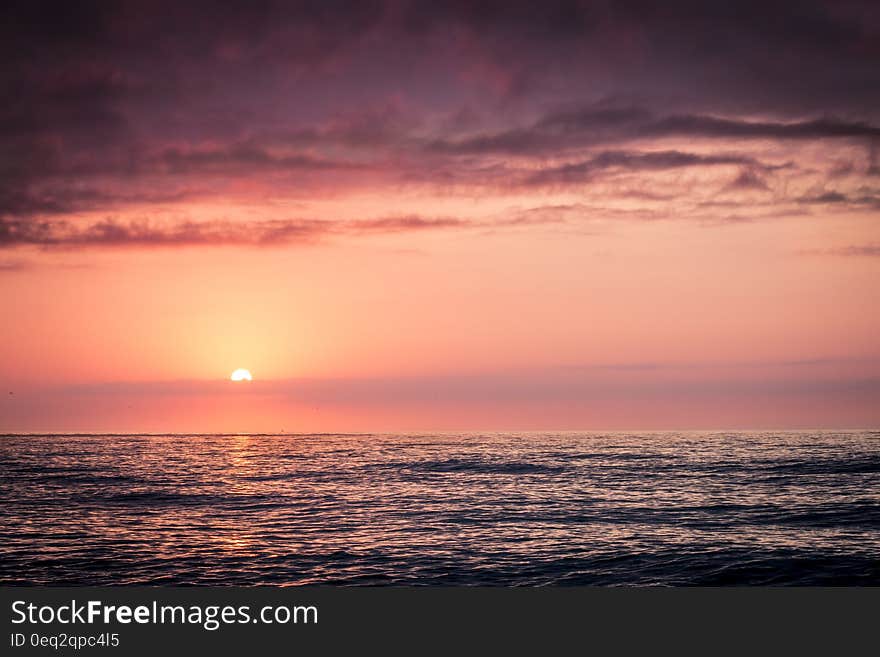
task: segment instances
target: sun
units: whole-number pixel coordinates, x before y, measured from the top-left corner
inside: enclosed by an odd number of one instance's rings
[[[233,371],[230,377],[230,380],[235,382],[246,381],[252,381],[252,376],[249,370],[240,368]]]

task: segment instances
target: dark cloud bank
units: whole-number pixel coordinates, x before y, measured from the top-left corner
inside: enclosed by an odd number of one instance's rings
[[[467,218],[392,217],[329,222],[309,219],[162,223],[113,218],[121,207],[178,203],[228,191],[236,180],[253,180],[303,196],[329,185],[453,184],[528,189],[586,184],[617,175],[638,175],[700,167],[729,167],[734,170],[722,191],[767,192],[773,177],[802,165],[784,158],[756,155],[739,146],[753,142],[781,144],[832,143],[856,148],[862,155],[829,173],[829,185],[846,175],[857,179],[859,192],[829,187],[789,200],[796,205],[835,205],[864,210],[877,208],[877,154],[880,142],[880,7],[874,2],[540,2],[323,2],[164,3],[160,2],[6,2],[0,10],[0,84],[5,99],[0,109],[0,247],[170,246],[174,245],[304,243],[331,236],[474,227]],[[67,214],[102,211],[109,218],[84,224]],[[709,151],[690,148],[696,142],[718,144]],[[651,140],[666,140],[665,146],[645,149]]]

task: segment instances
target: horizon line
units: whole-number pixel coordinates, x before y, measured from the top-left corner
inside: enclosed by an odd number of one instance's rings
[[[794,433],[821,432],[825,433],[880,432],[880,427],[868,427],[822,428],[816,427],[796,428],[680,428],[658,429],[493,429],[437,430],[425,429],[415,430],[343,431],[297,431],[293,432],[239,431],[209,432],[175,431],[102,431],[98,432],[84,431],[61,432],[57,431],[8,432],[0,430],[0,438],[8,437],[97,436],[141,436],[148,437],[171,436],[213,436],[217,437],[248,436],[361,436],[401,434],[408,435],[441,434],[526,434],[548,433],[571,434],[627,433],[693,433],[697,432],[716,433],[750,433],[769,432]]]

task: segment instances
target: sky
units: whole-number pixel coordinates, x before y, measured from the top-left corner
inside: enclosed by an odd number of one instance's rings
[[[505,2],[160,2],[4,3],[0,14],[0,382],[0,432],[422,431],[863,428],[880,424],[880,4],[860,2]],[[235,368],[249,368],[253,382],[229,382]]]

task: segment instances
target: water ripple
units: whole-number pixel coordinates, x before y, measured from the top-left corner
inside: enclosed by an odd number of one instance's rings
[[[737,433],[396,435],[0,436],[0,584],[136,584],[549,585],[809,585],[880,584],[880,434],[873,432],[834,433]]]

